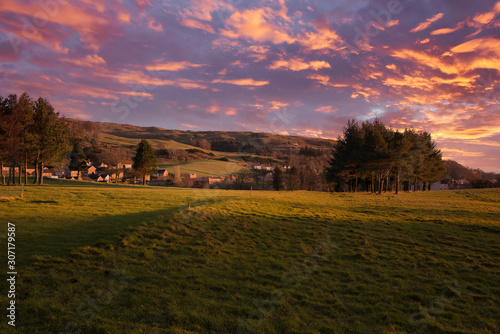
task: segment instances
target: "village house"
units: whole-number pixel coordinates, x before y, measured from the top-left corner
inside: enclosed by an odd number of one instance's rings
[[[111,180],[110,175],[108,174],[92,174],[83,178],[83,180],[97,182],[105,182],[109,183]]]
[[[159,179],[165,179],[168,175],[168,171],[165,169],[160,169],[155,173],[151,175],[152,178]]]

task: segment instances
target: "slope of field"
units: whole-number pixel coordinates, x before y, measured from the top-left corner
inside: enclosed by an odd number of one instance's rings
[[[0,332],[11,333],[367,333],[499,333],[500,304],[500,192],[496,190],[471,190],[391,195],[347,194],[343,193],[227,191],[100,185],[54,180],[50,185],[26,188],[24,200],[0,202],[0,220],[4,232],[8,221],[16,224],[16,252],[18,261],[16,330],[8,327],[6,317],[0,324]],[[7,281],[1,280],[0,305],[7,307]],[[4,250],[0,256],[1,263],[7,263]],[[1,244],[5,245],[5,233],[1,233]],[[187,210],[187,202],[192,203],[192,210]]]
[[[100,140],[102,143],[107,144],[126,147],[127,148],[136,148],[141,139],[135,138],[129,138],[117,136],[109,134],[104,134]],[[193,146],[177,142],[173,140],[149,139],[149,140],[154,150],[164,149],[168,149],[172,150],[179,149],[201,149]],[[205,152],[210,152],[209,150]]]
[[[197,161],[192,161],[185,163],[181,164],[177,163],[163,164],[159,164],[157,168],[166,168],[170,173],[174,172],[174,166],[180,165],[181,174],[189,173],[194,174],[198,176],[217,176],[235,174],[242,169],[247,168],[235,162],[230,161],[210,160],[201,160]]]

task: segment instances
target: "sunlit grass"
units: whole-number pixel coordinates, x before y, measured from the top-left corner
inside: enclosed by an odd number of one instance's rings
[[[497,189],[384,195],[295,192],[221,191],[129,186],[92,185],[66,181],[58,184],[27,188],[23,200],[0,202],[2,227],[8,221],[16,223],[18,263],[18,332],[37,332],[128,333],[416,333],[422,330],[431,333],[497,333],[500,310],[500,193]],[[1,305],[7,305],[6,293],[0,295]],[[7,328],[5,319],[0,327],[3,332]],[[187,202],[192,202],[192,210],[187,210]],[[0,261],[7,263],[2,251]]]

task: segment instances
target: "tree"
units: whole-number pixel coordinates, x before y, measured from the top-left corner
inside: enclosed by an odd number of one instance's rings
[[[254,174],[247,169],[241,169],[237,174],[236,180],[234,181],[233,186],[235,189],[244,190],[250,190],[253,185],[254,178],[251,176]]]
[[[395,176],[396,182],[396,187],[395,194],[399,194],[399,187],[400,183],[401,175],[403,171],[408,170],[409,167],[407,163],[408,159],[408,154],[412,146],[412,142],[410,140],[410,131],[406,130],[402,133],[398,131],[394,132],[392,140],[389,146],[394,163],[392,172]]]
[[[273,172],[273,188],[278,191],[282,190],[284,178],[283,177],[283,173],[281,167],[280,167],[276,165]]]
[[[65,121],[59,117],[59,113],[54,112],[54,109],[48,101],[40,97],[34,104],[34,119],[33,132],[36,137],[36,143],[33,148],[34,154],[33,160],[37,174],[39,184],[43,184],[43,169],[45,165],[55,165],[60,164],[63,159],[66,155],[68,151],[69,141],[69,133],[67,125]],[[35,178],[35,183],[38,181]]]
[[[360,128],[358,124],[355,120],[350,120],[344,128],[342,136],[339,136],[337,142],[332,151],[332,158],[330,162],[330,166],[327,168],[326,177],[328,181],[338,183],[341,187],[343,182],[349,183],[351,189],[356,191],[357,187],[358,179],[361,175],[361,168],[364,158],[362,149],[364,144],[365,128]]]
[[[148,140],[142,139],[137,148],[135,157],[133,159],[133,169],[137,171],[142,175],[143,181],[143,185],[147,184],[146,183],[146,176],[156,171],[156,160],[154,152]]]
[[[404,183],[410,189],[411,180],[415,185],[419,180],[424,182],[424,189],[427,183],[434,182],[445,176],[446,172],[442,160],[441,153],[436,147],[429,133],[406,129],[403,133],[386,127],[380,120],[376,119],[372,122],[364,122],[361,127],[353,120],[348,122],[332,151],[332,158],[325,174],[328,181],[337,183],[343,189],[342,183],[347,182],[351,191],[356,191],[359,177],[363,181],[362,185],[367,187],[367,182],[371,183],[371,191],[380,193],[391,189],[395,181],[397,194],[399,191],[400,179],[409,180]]]
[[[86,156],[85,156],[81,145],[79,141],[74,143],[70,158],[69,169],[73,171],[77,171],[78,172],[77,177],[77,179],[80,179],[80,173],[88,168],[86,161]]]

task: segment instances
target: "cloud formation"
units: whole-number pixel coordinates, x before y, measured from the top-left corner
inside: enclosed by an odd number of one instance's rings
[[[500,100],[500,1],[463,1],[459,6],[452,0],[402,2],[398,4],[363,0],[306,2],[297,0],[197,0],[156,2],[148,0],[48,1],[4,0],[0,5],[0,95],[26,91],[34,97],[43,96],[49,99],[61,113],[69,117],[185,129],[268,131],[285,134],[335,138],[349,118],[364,121],[378,117],[395,128],[411,127],[432,132],[446,156],[473,167],[500,171],[500,116],[498,112]]]

